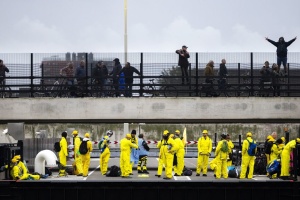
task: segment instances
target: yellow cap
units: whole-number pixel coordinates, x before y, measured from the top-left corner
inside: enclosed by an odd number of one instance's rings
[[[178,130],[176,130],[175,133],[180,133],[180,131]]]
[[[13,158],[13,159],[20,160],[21,158],[21,156],[19,155],[15,155]]]
[[[284,143],[285,141],[285,137],[281,137],[281,139]]]
[[[250,132],[249,132],[245,135],[248,137],[252,137],[252,133]]]
[[[296,138],[296,142],[299,143],[300,143],[300,138]]]
[[[89,133],[85,133],[85,137],[88,138],[90,137],[90,134]]]
[[[129,133],[125,135],[127,136],[126,137],[127,139],[131,139],[131,134]]]
[[[174,134],[170,134],[170,138],[174,138]]]
[[[77,129],[76,131],[75,129],[72,133],[73,135],[77,135],[78,133]]]
[[[201,133],[208,134],[208,131],[207,130],[203,130],[203,132]]]
[[[14,158],[10,161],[13,163],[15,163],[19,161],[15,158]]]
[[[163,135],[165,135],[169,134],[169,131],[168,130],[164,130]]]

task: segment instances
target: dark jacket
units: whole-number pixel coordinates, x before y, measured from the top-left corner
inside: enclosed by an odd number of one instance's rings
[[[188,59],[190,56],[187,52],[182,50],[181,48],[180,50],[176,50],[175,53],[179,54],[179,58],[178,65],[181,67],[185,67],[187,68],[189,64]],[[184,56],[180,55],[181,54],[182,54],[183,52]]]
[[[261,81],[264,82],[271,82],[272,75],[272,71],[271,68],[263,66],[260,71],[260,73],[262,76]]]
[[[220,66],[219,71],[219,75],[221,79],[226,77],[228,73],[227,70],[227,68],[225,64],[221,63]]]
[[[287,57],[287,47],[293,43],[296,39],[296,38],[293,39],[287,42],[286,43],[283,38],[283,41],[280,41],[276,42],[270,39],[267,39],[267,41],[268,41],[272,44],[277,47],[277,51],[276,49],[277,55],[279,57],[283,57],[281,58]]]
[[[3,66],[0,66],[0,84],[3,84],[1,82],[5,79],[3,78],[7,75],[4,73],[9,72],[9,70],[5,65],[1,65]]]
[[[121,71],[119,72],[119,76],[123,71],[125,79],[125,83],[130,84],[134,83],[133,82],[133,73],[138,73],[136,74],[140,75],[140,72],[135,68],[131,66],[127,67],[123,67]]]
[[[121,70],[122,70],[122,67],[120,63],[117,63],[113,68],[113,70],[108,74],[111,75],[112,75],[114,79],[115,79],[119,78],[116,76],[119,75]]]
[[[103,80],[107,78],[108,74],[108,71],[106,66],[105,65],[101,67],[97,66],[98,67],[94,68],[93,73],[93,78],[97,80],[98,81],[100,81],[100,83],[103,83]]]

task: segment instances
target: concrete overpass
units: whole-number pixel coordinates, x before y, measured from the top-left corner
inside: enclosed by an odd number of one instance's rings
[[[115,123],[132,122],[136,123],[140,122],[149,123],[248,123],[263,123],[267,122],[272,123],[298,123],[300,119],[300,98],[294,97],[279,97],[275,98],[265,97],[189,97],[171,98],[157,97],[153,98],[147,97],[137,97],[129,98],[121,97],[119,98],[8,98],[0,100],[0,119],[1,123],[14,122],[60,122],[101,123]]]

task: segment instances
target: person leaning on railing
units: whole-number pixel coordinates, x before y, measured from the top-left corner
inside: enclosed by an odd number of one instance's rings
[[[70,91],[71,89],[71,96],[75,96],[74,79],[74,66],[72,62],[69,62],[67,66],[61,69],[60,70],[60,75],[64,77],[66,77],[67,83],[69,86]]]
[[[0,85],[5,85],[5,82],[4,79],[5,81],[6,71],[8,74],[9,70],[3,63],[3,60],[0,60]]]
[[[206,66],[204,73],[205,78],[205,82],[208,83],[209,83],[213,84],[214,76],[214,61],[210,60]]]

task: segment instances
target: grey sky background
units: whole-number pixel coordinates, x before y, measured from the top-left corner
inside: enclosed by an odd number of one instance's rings
[[[184,44],[188,46],[189,52],[272,52],[276,50],[274,46],[266,41],[265,36],[276,41],[281,35],[287,41],[297,36],[299,37],[289,48],[289,52],[300,52],[300,23],[299,0],[253,0],[249,1],[243,0],[128,0],[128,52],[173,52]],[[0,53],[44,53],[67,52],[124,52],[124,0],[9,0],[0,0],[0,19],[1,28],[0,35]]]

